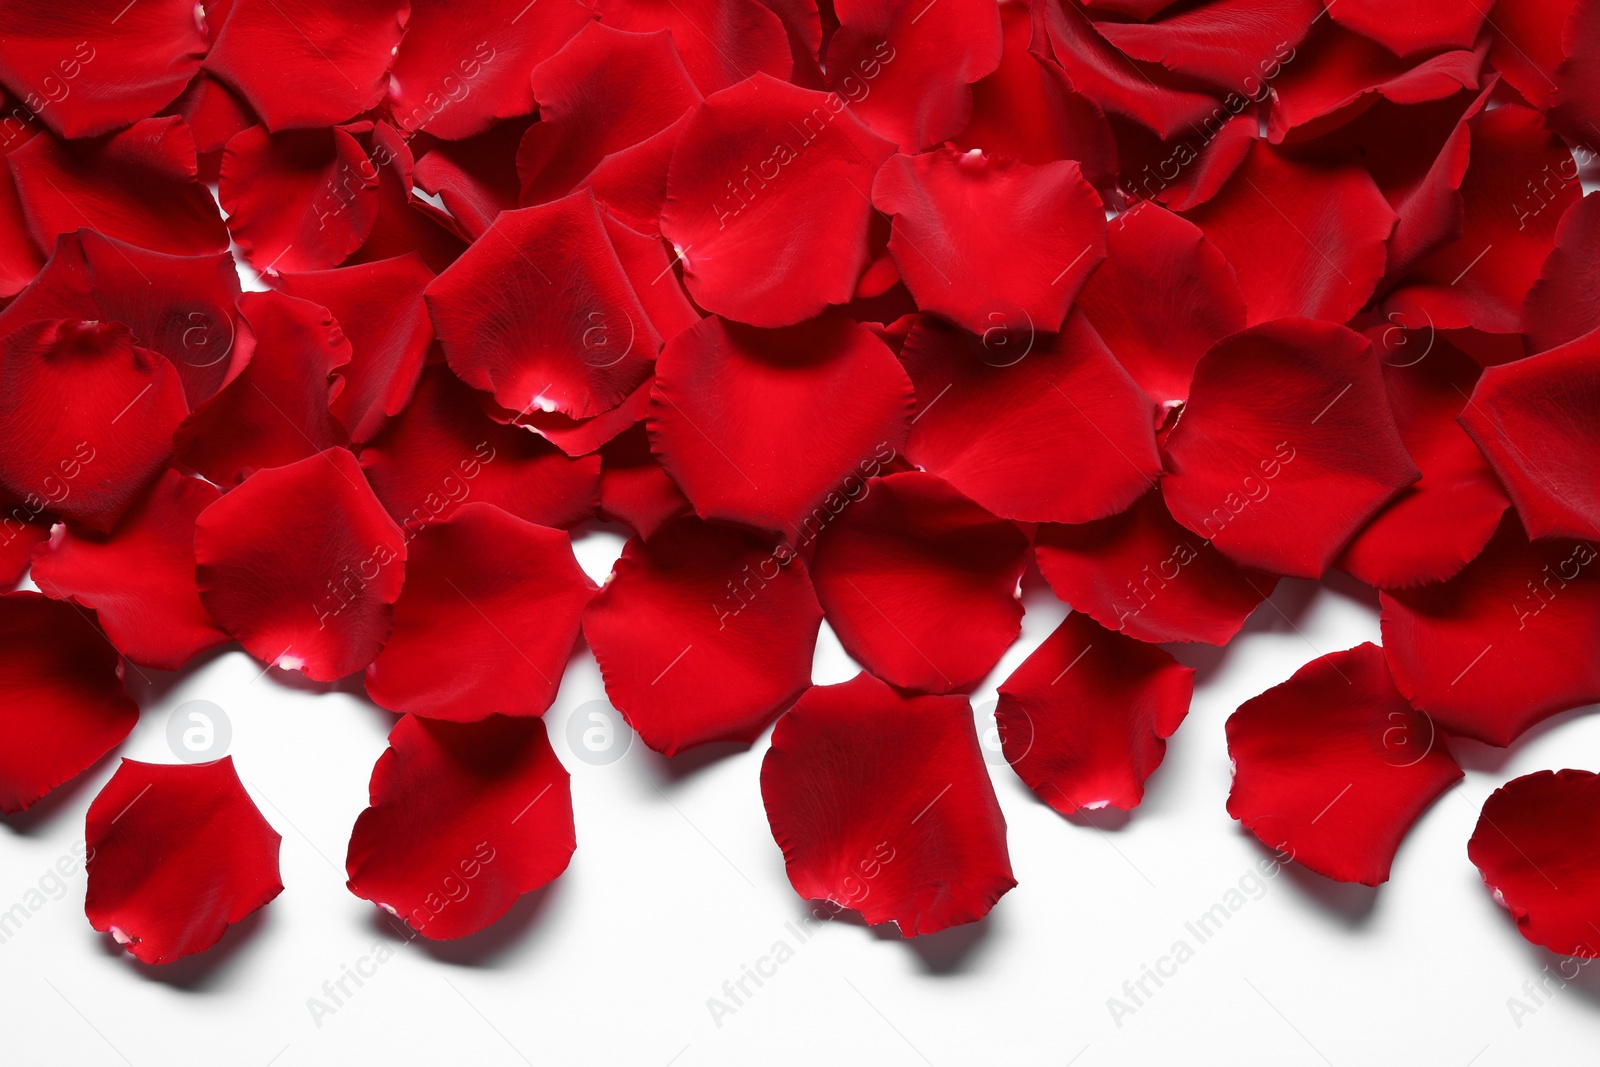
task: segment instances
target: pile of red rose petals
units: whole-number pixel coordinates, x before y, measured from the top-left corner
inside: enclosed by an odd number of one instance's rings
[[[1002,817],[967,697],[1020,634],[1020,582],[1033,565],[1073,613],[1001,684],[996,716],[1005,761],[1040,800],[1062,813],[1135,807],[1189,709],[1195,678],[1163,645],[1229,642],[1280,580],[1343,573],[1378,589],[1383,640],[1318,658],[1229,718],[1230,814],[1269,846],[1336,880],[1380,884],[1413,820],[1460,777],[1451,738],[1505,746],[1542,719],[1600,698],[1600,200],[1581,191],[1600,139],[1600,0],[541,0],[17,1],[0,13],[0,583],[0,628],[0,811],[18,813],[116,748],[138,720],[122,664],[172,671],[231,641],[264,664],[326,682],[362,672],[370,699],[399,716],[348,845],[349,888],[433,939],[471,935],[566,869],[576,845],[570,787],[542,721],[580,640],[595,653],[611,703],[657,752],[770,737],[760,789],[795,890],[917,935],[980,919],[1014,884]],[[227,760],[193,766],[124,762],[89,808],[87,917],[146,963],[197,953],[279,892],[278,840]],[[1588,918],[1600,904],[1600,775],[1567,768],[1512,780],[1488,800],[1467,854],[1528,939],[1565,954],[1599,955]],[[634,533],[600,589],[578,568],[568,531],[597,518]],[[843,685],[812,686],[813,651],[824,619],[865,672]],[[268,286],[241,293],[235,255]]]

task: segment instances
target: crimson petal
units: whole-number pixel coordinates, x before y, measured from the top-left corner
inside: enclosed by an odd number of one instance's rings
[[[1600,244],[1600,193],[1595,193],[1574,204],[1563,214],[1550,252],[1522,310],[1521,328],[1526,338],[1528,351],[1532,354],[1561,346],[1600,329],[1600,258],[1591,254]]]
[[[1453,48],[1469,48],[1477,38],[1491,5],[1476,3],[1460,3],[1455,0],[1340,0],[1328,7],[1328,13],[1335,22],[1380,44],[1398,56],[1404,57]]]
[[[645,34],[668,29],[686,69],[703,94],[715,93],[757,73],[787,80],[794,65],[785,24],[773,10],[756,0],[598,0],[595,6],[603,23],[621,30]]]
[[[869,925],[894,921],[904,937],[922,935],[983,918],[1015,884],[1005,840],[1006,826],[982,757],[968,701],[960,696],[902,696],[865,672],[848,683],[811,689],[778,724],[762,767],[761,790],[773,836],[783,852],[790,882],[801,897],[859,911]]]
[[[1270,81],[1281,67],[1296,58],[1295,48],[1323,12],[1321,0],[1205,0],[1172,13],[1164,13],[1147,21],[1099,22],[1095,27],[1111,44],[1136,61],[1161,64],[1174,73],[1231,90],[1237,88],[1253,98],[1264,81]]]

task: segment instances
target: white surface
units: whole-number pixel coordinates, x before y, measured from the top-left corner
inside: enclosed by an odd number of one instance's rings
[[[618,762],[596,767],[573,757],[564,728],[573,708],[604,693],[587,650],[573,660],[549,720],[557,752],[572,771],[579,846],[568,873],[485,933],[459,943],[406,942],[342,884],[345,844],[392,717],[363,701],[355,684],[320,688],[259,667],[236,647],[175,678],[129,674],[144,717],[118,755],[169,762],[168,715],[186,699],[209,699],[224,708],[234,730],[230,750],[261,811],[283,835],[284,894],[208,954],[164,968],[145,968],[86,925],[81,868],[0,947],[8,989],[0,1063],[275,1065],[354,1063],[517,1065],[883,1064],[888,1065],[1224,1063],[1493,1065],[1539,1062],[1570,1052],[1591,1060],[1600,1002],[1600,966],[1536,1001],[1523,987],[1561,960],[1525,943],[1479,882],[1464,849],[1484,796],[1507,778],[1544,767],[1600,767],[1600,720],[1572,713],[1536,729],[1507,754],[1470,743],[1453,746],[1469,775],[1425,814],[1400,851],[1392,881],[1377,891],[1337,885],[1292,867],[1267,880],[1204,945],[1185,929],[1271,856],[1224,813],[1229,774],[1222,724],[1233,708],[1318,655],[1379,637],[1375,613],[1363,596],[1286,580],[1227,651],[1179,650],[1200,671],[1193,709],[1131,818],[1070,822],[1036,801],[1004,764],[992,767],[1019,884],[983,923],[912,942],[841,917],[801,944],[785,925],[804,915],[767,828],[757,780],[766,738],[747,752],[671,765],[636,743]],[[116,764],[113,756],[0,831],[0,910],[26,899],[81,840],[85,809]],[[1034,577],[1029,577],[1024,635],[973,698],[980,705],[1065,612]],[[706,1002],[784,939],[795,953],[719,1027]],[[1118,1027],[1107,1004],[1183,939],[1195,952]],[[334,1011],[315,1018],[309,1003],[351,968],[370,973]],[[855,670],[825,628],[815,680],[839,682]],[[579,543],[586,568],[604,574],[621,540],[596,532]],[[1510,997],[1534,1010],[1514,1018]]]

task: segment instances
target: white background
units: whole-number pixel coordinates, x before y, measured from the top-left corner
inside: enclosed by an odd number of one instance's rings
[[[1541,1062],[1567,1052],[1592,1060],[1600,1002],[1600,966],[1535,1001],[1523,988],[1561,960],[1524,942],[1481,883],[1464,850],[1484,797],[1506,779],[1541,768],[1600,768],[1600,720],[1572,712],[1534,729],[1508,753],[1472,743],[1451,744],[1468,775],[1425,814],[1401,848],[1390,883],[1376,890],[1336,884],[1289,866],[1208,941],[1199,946],[1185,928],[1270,855],[1225,814],[1229,769],[1222,723],[1236,706],[1319,655],[1379,637],[1373,596],[1336,577],[1328,588],[1286,579],[1226,651],[1189,646],[1176,654],[1199,671],[1194,705],[1139,808],[1125,819],[1066,820],[1036,800],[1003,763],[992,767],[1019,884],[984,922],[913,941],[842,916],[799,945],[784,925],[804,915],[766,825],[757,779],[767,737],[749,750],[665,761],[636,743],[619,761],[599,767],[575,758],[564,729],[575,707],[604,695],[592,657],[580,649],[547,718],[556,750],[571,771],[579,846],[568,873],[480,935],[455,943],[406,942],[344,886],[344,848],[393,717],[364,701],[354,681],[324,687],[261,668],[236,648],[209,657],[182,676],[129,674],[144,717],[120,751],[0,830],[0,910],[20,901],[81,839],[86,808],[121,756],[168,762],[168,716],[185,700],[208,699],[226,710],[238,770],[265,816],[282,834],[283,895],[205,954],[158,969],[142,966],[85,922],[81,869],[0,948],[7,985],[0,1062],[99,1065],[412,1063],[690,1065],[710,1064],[1065,1065],[1196,1063],[1493,1065]],[[973,697],[981,705],[1066,610],[1029,574],[1023,636]],[[796,946],[794,956],[719,1027],[706,1003],[781,938]],[[1196,954],[1118,1026],[1106,1003],[1182,937]],[[379,944],[391,954],[337,1010],[315,1021],[307,1002],[359,961],[372,972]],[[577,544],[586,569],[600,578],[622,545],[614,530],[591,529]],[[845,680],[856,671],[825,626],[814,673],[819,684]],[[1507,1006],[1514,996],[1535,1010],[1517,1020]]]

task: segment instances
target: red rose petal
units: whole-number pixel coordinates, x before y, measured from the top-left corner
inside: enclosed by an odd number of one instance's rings
[[[1176,74],[1255,96],[1262,81],[1270,81],[1283,66],[1296,58],[1295,48],[1324,10],[1319,0],[1206,0],[1174,13],[1166,13],[1144,22],[1098,22],[1095,27],[1112,45],[1134,60],[1161,64]]]
[[[1173,521],[1159,491],[1153,488],[1122,514],[1078,525],[1042,524],[1036,533],[1035,550],[1039,569],[1057,596],[1105,627],[1145,642],[1194,641],[1223,646],[1237,633],[1253,610],[1275,589],[1277,576],[1237,566],[1208,542]]]
[[[1440,328],[1470,327],[1489,332],[1516,333],[1520,327],[1523,306],[1552,248],[1560,217],[1582,197],[1575,160],[1560,139],[1544,130],[1539,113],[1516,103],[1481,112],[1471,122],[1471,163],[1459,187],[1466,212],[1460,236],[1419,263],[1387,305],[1416,326],[1426,322]]]
[[[129,10],[122,0],[83,0],[70,4],[41,6],[15,5],[0,13],[0,80],[61,137],[78,138],[100,135],[147,117],[175,99],[198,69],[210,43],[192,0],[151,0]]]
[[[821,532],[811,567],[818,597],[846,652],[873,673],[901,689],[941,693],[964,689],[983,678],[1018,636],[1023,610],[1016,593],[1027,561],[1028,540],[1013,524],[999,520],[930,474],[906,472],[857,483],[854,493],[847,487],[837,515]]]
[[[93,929],[110,932],[117,942],[145,964],[169,963],[216,945],[228,928],[274,899],[283,889],[279,867],[281,836],[270,826],[246,792],[229,755],[217,761],[200,764],[157,765],[125,759],[89,807],[86,826],[87,862],[86,914]]]
[[[574,0],[558,0],[530,5],[527,0],[496,0],[465,5],[444,0],[411,0],[409,20],[389,77],[385,105],[396,126],[408,135],[423,131],[440,138],[454,140],[481,134],[497,121],[532,113],[536,104],[526,73],[556,53],[569,39],[596,16]]]
[[[925,316],[915,324],[902,347],[902,357],[915,385],[918,408],[907,447],[910,460],[1000,517],[1024,521],[1084,522],[1121,512],[1153,484],[1161,469],[1154,431],[1154,405],[1123,370],[1081,314],[1073,314],[1060,335],[1038,335],[997,326],[980,339]]]
[[[598,22],[583,29],[564,49],[532,70],[533,88],[539,102],[540,121],[529,127],[517,152],[517,168],[522,180],[520,203],[525,206],[555,201],[581,186],[609,155],[630,148],[670,127],[703,99],[681,63],[667,30],[647,34],[627,33]]]
[[[1110,120],[1117,139],[1122,175],[1116,188],[1129,201],[1154,200],[1175,211],[1187,211],[1214,198],[1248,156],[1259,136],[1259,121],[1254,114],[1236,114],[1219,104],[1202,126],[1182,129],[1171,140],[1161,140],[1146,129],[1124,120]]]
[[[199,599],[195,576],[194,530],[197,516],[222,495],[212,484],[169,470],[128,513],[109,536],[94,538],[63,524],[36,553],[31,576],[42,592],[56,599],[67,599],[96,612],[110,642],[133,663],[153,669],[178,670],[196,655],[232,640],[213,621]]]
[[[172,434],[187,413],[180,380],[172,365],[154,353],[133,344],[128,328],[118,323],[39,319],[13,330],[0,347],[0,486],[21,499],[36,496],[50,500],[49,510],[74,519],[101,533],[110,530],[172,456]]]
[[[828,87],[852,103],[852,111],[877,133],[909,152],[917,152],[955,137],[967,125],[973,107],[970,85],[996,71],[1002,55],[1002,33],[996,5],[988,0],[944,0],[930,7],[925,0],[836,0],[832,7],[840,23],[827,44],[825,76]]]
[[[139,344],[165,356],[177,370],[191,408],[210,398],[246,364],[254,347],[253,337],[236,309],[240,288],[236,264],[228,253],[182,257],[148,250],[86,230],[59,236],[51,259],[34,284],[0,313],[0,335],[40,318],[73,318],[126,323]]]
[[[328,126],[346,120],[377,105],[386,92],[388,72],[400,44],[410,8],[409,0],[346,0],[334,6],[308,0],[233,0],[205,62],[205,69],[243,94],[271,131]]]
[[[41,248],[52,248],[58,235],[89,227],[106,236],[159,252],[190,257],[227,250],[229,234],[207,189],[198,181],[195,144],[181,117],[146,119],[108,138],[63,143],[48,135],[37,136],[6,156],[32,235]]]
[[[1495,791],[1486,801],[1468,845],[1468,855],[1497,901],[1510,911],[1523,938],[1563,956],[1584,959],[1600,956],[1592,917],[1600,903],[1599,859],[1594,844],[1600,837],[1600,776],[1586,770],[1564,769],[1520,776]]]
[[[867,235],[873,174],[894,148],[861,125],[842,96],[809,91],[760,74],[706,99],[692,114],[674,150],[661,229],[683,257],[685,281],[696,302],[706,310],[761,327],[785,326],[810,318],[829,305],[849,302],[867,261]]]
[[[0,689],[9,695],[0,708],[7,743],[0,751],[0,812],[11,814],[23,811],[57,786],[82,772],[125,738],[138,720],[138,707],[124,692],[118,655],[88,614],[70,604],[52,601],[38,593],[24,591],[0,594]]]
[[[810,683],[812,659],[822,613],[805,566],[791,550],[745,530],[705,524],[691,516],[658,530],[648,541],[629,540],[608,582],[585,611],[583,631],[600,665],[609,699],[648,746],[669,756],[710,741],[752,742]]]
[[[243,255],[260,272],[316,270],[336,266],[364,243],[373,226],[378,211],[378,174],[358,142],[343,128],[268,133],[265,127],[256,126],[232,139],[223,153],[218,199],[229,214],[229,228]]]
[[[583,418],[614,408],[649,375],[649,362],[660,343],[606,235],[594,197],[585,191],[550,204],[500,214],[489,232],[427,288],[428,310],[450,366],[469,386],[494,394],[498,404],[515,411],[539,408]]]
[[[1334,880],[1376,885],[1388,880],[1393,859],[1407,831],[1426,808],[1463,774],[1427,716],[1411,707],[1396,689],[1380,648],[1367,642],[1350,650],[1320,657],[1298,670],[1289,680],[1244,703],[1227,721],[1228,748],[1235,770],[1227,811],[1269,847],[1291,853],[1295,861]]]
[[[1395,498],[1350,542],[1338,564],[1364,582],[1384,589],[1448,580],[1479,554],[1497,528],[1509,501],[1478,449],[1456,421],[1482,369],[1476,362],[1433,331],[1408,332],[1392,326],[1368,332],[1380,354],[1389,405],[1410,457],[1422,472],[1422,479]]]
[[[1028,787],[1055,810],[1068,816],[1081,809],[1095,810],[1109,806],[1129,810],[1141,803],[1145,782],[1165,757],[1166,742],[1187,715],[1194,689],[1194,670],[1177,663],[1168,652],[1101,627],[1087,616],[1074,611],[1001,685],[995,715],[1006,759]]]
[[[0,492],[0,593],[10,592],[29,571],[35,547],[51,536],[48,520],[41,518],[49,502],[42,498],[35,498],[31,503],[19,502]]]
[[[1530,538],[1600,538],[1600,428],[1595,417],[1600,398],[1600,334],[1590,334],[1575,342],[1530,358],[1486,369],[1461,414],[1461,423],[1477,444],[1509,494]]]
[[[448,213],[414,193],[415,160],[409,147],[392,126],[379,122],[372,131],[370,161],[360,163],[364,173],[374,173],[377,179],[376,216],[366,240],[345,262],[349,264],[370,263],[413,253],[418,254],[433,272],[443,271],[467,248],[457,223]]]
[[[1580,145],[1593,157],[1592,141],[1597,137],[1597,126],[1600,122],[1600,76],[1596,73],[1600,64],[1600,5],[1591,0],[1577,0],[1563,28],[1564,58],[1554,75],[1555,85],[1547,118],[1547,126]]]
[[[1600,571],[1593,542],[1568,539],[1529,543],[1513,513],[1507,513],[1498,532],[1481,554],[1455,578],[1442,584],[1382,592],[1380,598],[1384,648],[1400,690],[1449,732],[1503,747],[1538,721],[1565,710],[1600,700],[1600,661],[1592,653],[1592,637],[1600,623]]]
[[[465,235],[474,240],[484,233],[500,212],[517,206],[520,182],[514,163],[519,144],[532,119],[518,118],[499,123],[483,134],[458,142],[446,142],[435,145],[416,162],[414,177],[417,185],[440,198]]]
[[[1027,3],[1003,3],[998,5],[1005,47],[997,70],[972,85],[971,119],[953,143],[964,149],[979,149],[989,154],[1018,159],[1027,164],[1039,165],[1058,160],[1079,160],[1086,178],[1097,187],[1110,181],[1116,173],[1117,149],[1101,107],[1075,90],[1058,63],[1030,52],[1032,17]]]
[[[1496,34],[1491,57],[1494,66],[1523,97],[1538,108],[1548,107],[1556,87],[1555,72],[1564,59],[1563,33],[1575,0],[1497,0],[1487,21]]]
[[[433,336],[422,293],[434,276],[418,255],[409,254],[395,258],[333,270],[284,274],[280,279],[280,291],[328,309],[351,347],[350,362],[340,370],[345,384],[332,403],[332,415],[349,428],[352,440],[359,443],[371,440],[389,420],[402,413],[417,388]]]
[[[1477,38],[1491,5],[1479,3],[1461,3],[1456,0],[1340,0],[1329,7],[1328,13],[1335,22],[1380,44],[1398,56],[1404,57],[1452,48],[1469,48]]]
[[[1225,188],[1188,216],[1223,253],[1236,270],[1253,324],[1286,317],[1322,318],[1344,323],[1368,301],[1385,270],[1386,245],[1398,218],[1368,174],[1357,167],[1317,167],[1289,159],[1259,140]]]
[[[1166,443],[1167,471],[1160,485],[1173,517],[1241,565],[1297,577],[1320,577],[1347,542],[1387,502],[1421,476],[1407,454],[1388,406],[1376,355],[1365,337],[1331,323],[1291,319],[1256,326],[1218,344],[1198,363],[1189,401]]]
[[[873,183],[873,204],[895,218],[888,246],[903,279],[920,307],[978,334],[998,324],[1053,333],[1059,331],[1078,292],[1106,255],[1106,224],[1099,196],[1083,178],[1077,163],[1060,161],[1038,167],[945,148],[918,156],[895,155],[884,164]]]
[[[606,208],[609,215],[626,223],[630,227],[656,236],[660,230],[660,218],[667,201],[670,162],[678,141],[694,113],[690,111],[670,126],[630,147],[610,154],[600,161],[583,183]]]
[[[910,381],[887,347],[863,327],[840,318],[820,319],[784,330],[761,330],[712,318],[678,334],[661,352],[649,412],[651,441],[664,466],[703,518],[740,523],[773,531],[796,529],[846,487],[845,479],[872,477],[902,445],[912,397]]]
[[[1555,236],[1555,246],[1548,256],[1522,310],[1521,327],[1531,354],[1562,346],[1600,328],[1600,259],[1591,254],[1600,244],[1600,194],[1590,194],[1563,214]]]
[[[477,396],[441,365],[425,370],[411,404],[362,452],[361,462],[380,501],[410,536],[430,523],[446,519],[467,499],[489,502],[529,522],[559,528],[571,527],[592,515],[597,499],[598,457],[572,459],[547,441],[516,426],[503,425],[485,416]]]
[[[550,882],[566,869],[576,845],[569,775],[553,752],[541,719],[493,716],[483,722],[451,723],[406,716],[397,723],[370,779],[370,805],[354,823],[346,861],[349,890],[396,915],[422,936],[437,940],[467,937],[499,919],[521,896]]]
[[[215,182],[219,177],[221,152],[229,140],[258,123],[258,119],[240,97],[226,85],[201,71],[168,110],[182,116],[196,142],[200,175],[205,182]]]
[[[802,899],[827,901],[859,912],[870,925],[894,921],[904,937],[922,935],[983,918],[1001,896],[1015,886],[1005,840],[1006,827],[985,766],[964,696],[902,696],[865,672],[848,683],[811,689],[779,723],[762,767],[761,789],[773,835],[783,852],[790,881]]]
[[[258,660],[284,670],[301,669],[314,681],[332,681],[361,670],[375,658],[392,628],[392,605],[400,594],[406,553],[405,539],[370,490],[354,457],[345,449],[331,449],[290,465],[258,472],[199,515],[195,539],[200,597],[212,616]]]
[[[703,316],[691,303],[672,268],[675,264],[659,236],[638,231],[618,220],[608,210],[601,218],[619,262],[638,296],[640,303],[656,332],[665,342],[687,327],[697,324]],[[626,338],[608,330],[605,337],[589,336],[590,349],[612,348],[613,357]],[[627,407],[627,401],[618,407]]]
[[[786,28],[776,13],[757,0],[598,0],[595,6],[603,23],[617,29],[643,34],[668,29],[686,69],[702,94],[712,94],[759,73],[787,80],[793,64]]]
[[[625,523],[641,536],[648,539],[669,521],[692,511],[692,506],[658,462],[651,451],[646,426],[642,421],[606,443],[601,450],[600,496],[599,513],[604,518]]]
[[[511,412],[479,396],[484,412],[497,422],[527,429],[555,445],[569,456],[576,458],[588,455],[598,450],[616,436],[639,422],[645,415],[654,381],[653,376],[643,383],[620,404],[611,410],[586,419],[573,419],[560,413],[535,410],[524,412]]]
[[[1246,326],[1245,302],[1231,265],[1194,225],[1155,204],[1141,203],[1118,216],[1109,227],[1107,259],[1089,280],[1078,298],[1078,306],[1123,367],[1163,410],[1186,398],[1196,362],[1214,343]]]
[[[488,503],[467,502],[450,517],[421,531],[409,546],[404,588],[394,608],[395,626],[378,658],[366,670],[366,688],[373,701],[394,711],[456,721],[474,721],[492,714],[540,715],[550,706],[579,635],[580,617],[595,588],[579,568],[566,534],[526,522]]]
[[[178,459],[220,486],[231,486],[263,468],[280,467],[349,442],[346,430],[329,411],[329,402],[342,386],[335,373],[351,361],[351,345],[325,307],[278,292],[252,292],[240,297],[239,308],[257,342],[252,358],[230,384],[195,410],[177,431],[174,442]]]

